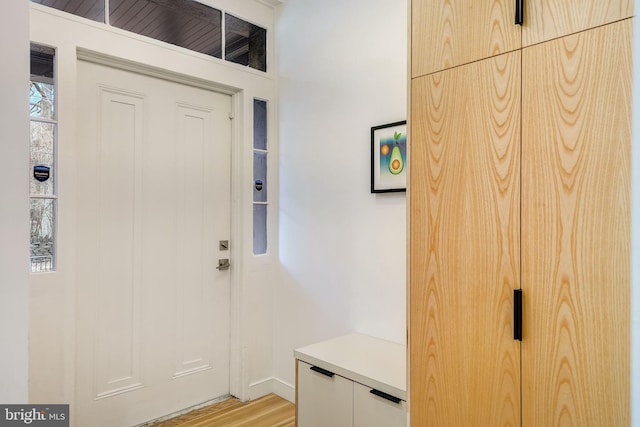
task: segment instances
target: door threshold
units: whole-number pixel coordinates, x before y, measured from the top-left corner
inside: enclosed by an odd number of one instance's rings
[[[197,410],[210,405],[222,402],[228,399],[234,397],[229,394],[227,394],[217,398],[200,403],[187,408],[156,418],[134,426],[135,427],[148,427],[167,420],[183,415],[192,411]]]

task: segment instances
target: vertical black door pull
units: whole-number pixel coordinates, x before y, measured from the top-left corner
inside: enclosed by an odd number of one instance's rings
[[[515,25],[523,25],[523,1],[525,0],[515,0]]]
[[[522,289],[515,289],[514,292],[514,340],[522,341]]]

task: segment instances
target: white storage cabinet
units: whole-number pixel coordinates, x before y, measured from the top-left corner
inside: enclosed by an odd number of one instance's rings
[[[405,346],[360,334],[351,334],[295,350],[297,368],[296,385],[297,427],[405,427],[407,423],[406,402],[406,350]]]

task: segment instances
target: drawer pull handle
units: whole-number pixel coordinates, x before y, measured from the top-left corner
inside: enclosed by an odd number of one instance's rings
[[[326,370],[317,366],[312,366],[310,369],[321,374],[331,378],[335,375],[333,372]]]
[[[401,399],[391,395],[375,389],[370,389],[370,393],[392,402],[398,405],[401,401]]]

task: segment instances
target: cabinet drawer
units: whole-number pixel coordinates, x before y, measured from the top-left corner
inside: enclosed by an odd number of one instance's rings
[[[386,398],[372,393],[373,389],[357,383],[354,383],[354,427],[406,427],[407,423],[406,402],[401,400],[397,403]]]
[[[298,360],[298,427],[351,427],[353,420],[353,382],[337,375],[331,375],[329,371],[321,372],[313,370],[314,366]]]

